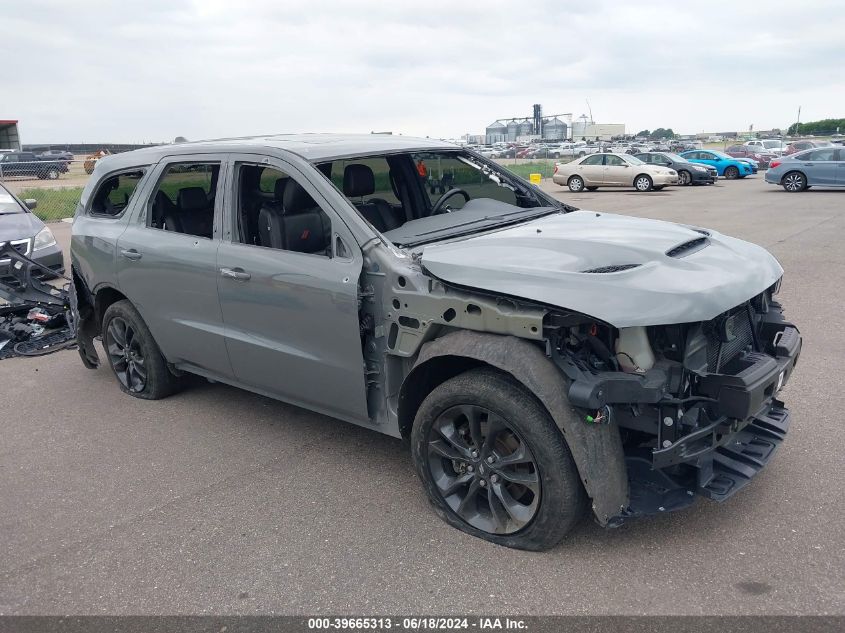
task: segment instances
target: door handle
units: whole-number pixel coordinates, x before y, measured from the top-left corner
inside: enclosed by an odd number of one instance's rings
[[[804,163],[804,166],[814,166],[814,163],[811,163],[807,162],[809,163]]]
[[[140,260],[142,258],[142,254],[137,251],[138,250],[132,249],[120,249],[120,255],[125,258],[134,261]]]
[[[251,278],[250,274],[238,268],[233,269],[229,268],[220,268],[219,272],[222,277],[239,281],[247,281]]]

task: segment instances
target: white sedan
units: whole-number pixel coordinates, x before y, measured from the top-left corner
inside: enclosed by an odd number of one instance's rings
[[[615,186],[632,187],[639,191],[661,190],[668,185],[674,185],[679,183],[678,173],[674,169],[648,164],[631,155],[616,153],[602,153],[588,156],[566,163],[556,163],[553,178],[554,183],[567,186],[573,192],[579,192],[585,189],[592,191],[600,187]]]

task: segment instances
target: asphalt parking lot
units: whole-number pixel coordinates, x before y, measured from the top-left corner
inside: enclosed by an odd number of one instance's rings
[[[145,402],[121,394],[108,370],[86,371],[73,350],[35,359],[0,361],[0,402],[4,403],[0,465],[0,614],[316,613],[397,614],[450,613],[553,614],[844,614],[845,606],[845,428],[839,407],[845,406],[845,319],[841,305],[845,275],[845,192],[816,190],[794,195],[764,184],[761,175],[702,188],[674,188],[647,194],[612,189],[574,194],[549,183],[542,186],[577,207],[698,224],[761,244],[771,250],[787,270],[780,298],[805,337],[801,361],[783,396],[793,413],[792,430],[777,456],[750,486],[722,506],[702,500],[690,509],[605,531],[586,519],[562,545],[544,554],[508,550],[470,537],[443,524],[429,508],[403,443],[332,419],[222,385],[200,384],[164,401]],[[57,237],[67,243],[70,225],[54,224]]]

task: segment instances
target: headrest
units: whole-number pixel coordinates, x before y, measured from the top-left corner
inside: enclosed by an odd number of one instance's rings
[[[348,197],[359,197],[372,194],[375,190],[374,185],[374,175],[371,168],[362,164],[350,164],[345,167],[343,181],[343,193]]]
[[[282,201],[284,192],[286,186],[288,181],[288,177],[281,177],[276,180],[274,186],[274,199],[277,201]]]
[[[283,205],[284,213],[288,215],[294,215],[309,210],[313,209],[318,206],[310,195],[298,182],[292,180],[284,187],[283,198]]]
[[[297,215],[286,215],[281,218],[284,228],[285,249],[297,252],[314,253],[325,248],[326,238],[322,214],[316,213],[304,213]]]
[[[177,200],[178,207],[182,210],[194,210],[203,209],[208,206],[208,200],[205,191],[200,187],[187,187],[179,190]]]

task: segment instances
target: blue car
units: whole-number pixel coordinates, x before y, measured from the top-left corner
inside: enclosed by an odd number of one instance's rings
[[[845,147],[839,148],[832,146],[812,149],[780,158],[773,159],[765,176],[765,181],[770,184],[781,185],[787,192],[798,192],[806,190],[812,186],[829,187],[845,187]]]
[[[694,163],[699,163],[713,166],[717,169],[718,175],[730,179],[743,178],[756,172],[756,170],[747,162],[741,159],[734,158],[723,152],[712,150],[692,150],[680,154],[681,156]]]

